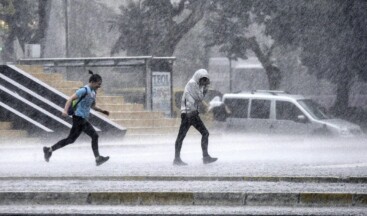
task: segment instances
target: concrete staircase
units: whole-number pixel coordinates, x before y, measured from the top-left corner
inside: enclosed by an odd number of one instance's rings
[[[127,128],[127,136],[130,137],[155,136],[166,135],[177,133],[180,122],[180,119],[172,118],[166,118],[162,112],[154,112],[144,111],[144,104],[139,104],[125,103],[123,96],[109,96],[99,89],[97,99],[97,106],[103,109],[110,111],[110,115],[109,118],[122,126]],[[67,95],[72,95],[78,89],[85,85],[80,81],[69,81],[64,78],[62,74],[54,73],[45,73],[42,66],[38,66],[18,65],[19,68],[60,91]]]
[[[9,139],[24,138],[28,136],[28,135],[27,131],[23,130],[14,130],[11,122],[0,122],[0,137],[3,139]]]

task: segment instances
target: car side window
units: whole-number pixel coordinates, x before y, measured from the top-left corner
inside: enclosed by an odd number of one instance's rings
[[[234,98],[236,99],[231,98],[227,98],[224,102],[227,106],[231,112],[230,117],[235,118],[247,118],[247,114],[248,110],[249,99],[240,99]]]
[[[276,101],[276,119],[281,120],[289,120],[296,121],[298,120],[298,116],[303,114],[302,112],[297,106],[290,102],[284,101]]]
[[[265,100],[253,99],[251,103],[251,109],[250,116],[251,118],[264,119],[268,119],[270,116],[270,109],[271,101],[269,100]]]

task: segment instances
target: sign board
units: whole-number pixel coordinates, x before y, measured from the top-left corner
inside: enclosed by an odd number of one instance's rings
[[[152,95],[153,111],[159,111],[164,112],[167,117],[170,117],[172,108],[171,105],[171,97],[172,99],[171,92],[171,73],[169,72],[161,72],[153,71],[152,74]]]

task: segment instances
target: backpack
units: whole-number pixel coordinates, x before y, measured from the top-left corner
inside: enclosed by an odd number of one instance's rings
[[[74,115],[77,108],[77,106],[81,100],[83,100],[86,96],[88,94],[87,89],[88,88],[84,87],[86,89],[86,93],[83,95],[82,96],[80,99],[76,101],[77,100],[74,100],[68,110],[68,115],[72,116]]]

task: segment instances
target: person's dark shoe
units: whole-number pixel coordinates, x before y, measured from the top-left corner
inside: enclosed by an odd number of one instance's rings
[[[50,152],[50,148],[48,147],[43,147],[44,157],[45,161],[48,162],[49,162],[50,157],[52,156],[52,152]]]
[[[98,166],[104,163],[109,160],[109,156],[103,157],[104,156],[99,156],[97,160],[96,158],[96,165]]]
[[[188,165],[188,164],[182,161],[181,158],[175,158],[173,162],[173,165],[178,166],[184,166]]]
[[[203,157],[203,163],[206,164],[212,163],[218,160],[218,158],[214,158],[210,156],[205,156],[207,157]]]

